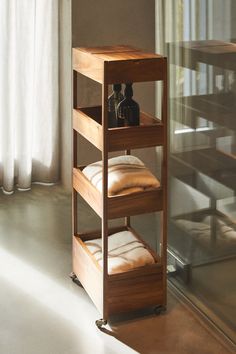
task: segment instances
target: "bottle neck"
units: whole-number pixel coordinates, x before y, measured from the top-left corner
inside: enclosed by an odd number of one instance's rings
[[[133,97],[133,93],[132,84],[129,83],[128,85],[127,83],[124,91],[125,98],[131,99]]]
[[[120,93],[122,86],[121,88],[121,84],[113,84],[113,91],[114,93],[119,94],[119,91]]]

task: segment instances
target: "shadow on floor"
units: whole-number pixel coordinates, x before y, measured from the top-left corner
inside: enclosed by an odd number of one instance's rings
[[[129,319],[127,315],[115,320],[110,324],[111,329],[102,328],[103,332],[114,337],[139,353],[144,354],[186,354],[196,353],[207,354],[224,354],[231,353],[225,347],[215,340],[211,333],[206,329],[193,312],[189,310],[182,304],[178,300],[173,294],[168,294],[168,308],[166,312],[158,315],[149,312],[144,312]]]

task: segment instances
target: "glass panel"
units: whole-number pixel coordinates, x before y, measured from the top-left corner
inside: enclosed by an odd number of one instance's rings
[[[165,0],[156,1],[156,24],[157,52],[162,52],[168,55],[169,67],[170,106],[169,108],[170,132],[169,180],[170,191],[169,210],[169,243],[168,258],[169,279],[199,306],[235,342],[236,316],[236,284],[235,280],[236,252],[236,83],[236,45],[234,44],[236,36],[236,2],[228,0]],[[157,99],[159,94],[157,86]]]

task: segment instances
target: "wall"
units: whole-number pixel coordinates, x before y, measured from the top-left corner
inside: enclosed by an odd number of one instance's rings
[[[67,189],[71,188],[71,118],[71,108],[72,110],[71,101],[71,97],[72,93],[71,86],[71,48],[72,44],[71,31],[71,0],[60,0],[60,22],[59,26],[60,36],[60,129],[61,133],[60,142],[61,168],[61,180],[63,184]]]
[[[91,0],[72,0],[72,43],[74,47],[79,46],[94,46],[105,45],[128,44],[150,51],[155,51],[155,0],[124,0],[119,2],[116,0],[101,0],[97,1]],[[100,104],[101,100],[101,86],[87,79],[80,76],[78,85],[79,105],[92,105]],[[134,84],[134,98],[140,105],[141,109],[154,114],[155,101],[154,88],[154,83],[147,83],[145,84]],[[86,163],[101,159],[101,155],[98,151],[80,137],[79,149],[80,163]],[[154,151],[145,154],[146,164],[153,165]],[[144,153],[138,154],[142,157]],[[79,87],[83,87],[82,91]]]

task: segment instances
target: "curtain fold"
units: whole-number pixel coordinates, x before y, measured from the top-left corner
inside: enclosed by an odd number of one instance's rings
[[[59,73],[58,23],[59,19],[59,8],[58,0],[1,0],[0,5],[0,139],[0,185],[6,193],[12,193],[16,184],[18,189],[29,189],[33,181],[49,183],[57,181],[59,177],[59,111],[58,107]]]

